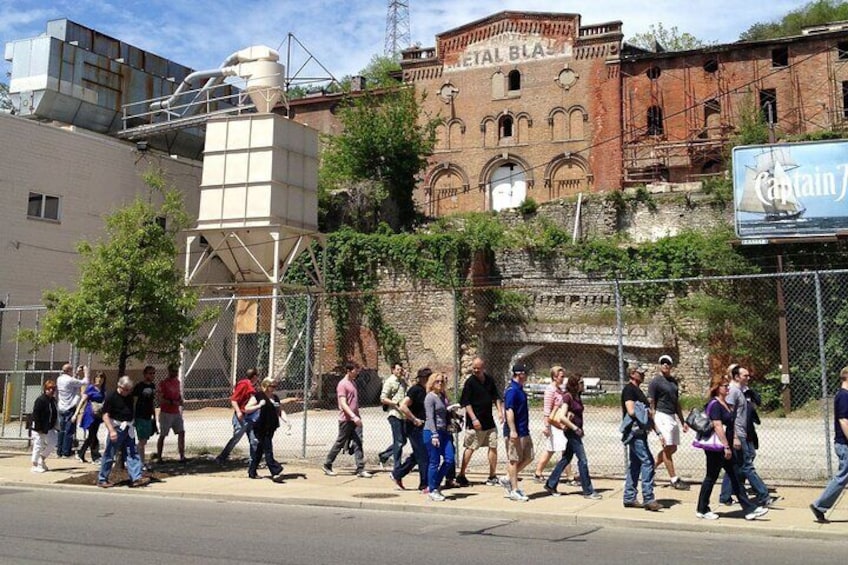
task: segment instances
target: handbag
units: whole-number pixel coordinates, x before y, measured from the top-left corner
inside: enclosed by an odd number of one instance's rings
[[[103,403],[99,402],[89,401],[91,407],[92,413],[95,417],[102,417],[103,409]]]
[[[693,408],[686,417],[685,422],[691,429],[700,434],[709,434],[713,429],[713,424],[709,417],[708,412],[710,405],[716,400],[712,400],[703,410],[697,408]]]
[[[707,451],[723,451],[725,447],[718,438],[718,434],[714,433],[707,435],[701,435],[700,433],[692,443],[693,447]]]
[[[567,404],[561,404],[554,409],[549,416],[549,421],[552,426],[558,429],[563,429],[564,427],[563,420],[565,420],[567,415]]]

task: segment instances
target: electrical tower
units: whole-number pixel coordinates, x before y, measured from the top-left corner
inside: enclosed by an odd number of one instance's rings
[[[409,0],[388,0],[388,6],[386,24],[384,56],[398,62],[402,50],[410,46],[411,42],[410,29],[409,4]]]

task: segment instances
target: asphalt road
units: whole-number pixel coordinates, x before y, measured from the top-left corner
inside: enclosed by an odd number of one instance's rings
[[[845,547],[843,543],[711,534],[703,535],[643,528],[620,529],[560,526],[553,519],[547,523],[404,513],[167,498],[130,492],[0,488],[0,563],[126,564],[177,563],[183,564],[266,563],[317,565],[369,564],[376,565],[461,563],[465,565],[576,563],[625,563],[632,565],[666,563],[762,563],[770,565],[844,563]]]

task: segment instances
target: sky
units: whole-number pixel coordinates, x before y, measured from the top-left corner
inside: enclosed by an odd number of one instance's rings
[[[252,45],[263,44],[279,50],[285,60],[288,33],[292,33],[315,58],[337,78],[356,73],[365,67],[375,54],[383,54],[388,0],[253,0],[248,2],[213,0],[28,0],[0,0],[0,43],[37,36],[45,32],[48,19],[66,18],[110,36],[197,70],[216,69],[230,54]],[[649,2],[628,0],[598,0],[582,3],[559,0],[502,0],[495,2],[460,0],[409,0],[411,41],[425,47],[435,46],[435,35],[503,10],[580,13],[582,26],[622,20],[625,39],[648,30],[650,25],[661,22],[666,28],[675,27],[704,41],[724,43],[734,41],[754,23],[777,20],[789,11],[803,6],[806,2],[778,0],[741,2],[737,0],[653,0]],[[309,56],[296,43],[292,53],[293,67],[299,67]],[[0,81],[8,82],[9,63],[2,61]],[[306,70],[317,71],[318,67],[312,62]]]

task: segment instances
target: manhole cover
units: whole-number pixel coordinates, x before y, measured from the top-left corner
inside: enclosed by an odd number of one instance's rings
[[[358,498],[377,499],[385,499],[398,497],[399,495],[391,493],[363,493],[361,494],[356,494],[351,496]]]

